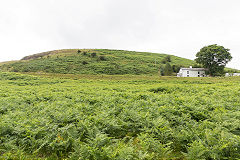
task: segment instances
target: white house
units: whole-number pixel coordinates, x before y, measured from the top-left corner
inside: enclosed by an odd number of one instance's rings
[[[192,68],[192,66],[188,67],[190,68],[181,68],[179,71],[179,73],[177,73],[177,77],[206,77],[206,72],[205,74],[206,69],[204,68]]]

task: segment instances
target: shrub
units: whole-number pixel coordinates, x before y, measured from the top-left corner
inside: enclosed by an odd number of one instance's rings
[[[13,71],[14,72],[19,72],[19,69],[18,68],[14,68]]]
[[[99,60],[104,61],[106,60],[106,57],[104,56],[99,56]]]
[[[164,67],[161,65],[159,69],[159,72],[160,76],[164,76]]]
[[[172,75],[172,68],[170,64],[168,63],[167,62],[164,68],[164,74],[165,76],[169,76]]]
[[[161,62],[162,64],[166,64],[167,61],[164,59],[162,59]]]
[[[166,64],[167,62],[171,62],[171,56],[169,55],[167,56],[163,59],[161,61],[162,64]]]
[[[95,52],[93,52],[92,54],[91,52],[91,57],[96,57],[97,56]]]
[[[84,65],[88,64],[88,62],[84,61],[82,61],[83,66]]]
[[[167,62],[171,62],[171,56],[169,55],[165,57],[165,59]]]
[[[181,67],[180,65],[172,65],[172,71],[176,73],[178,73]]]

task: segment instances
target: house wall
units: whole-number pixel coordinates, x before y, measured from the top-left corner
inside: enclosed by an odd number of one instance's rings
[[[203,77],[207,76],[205,75],[205,71],[198,71],[186,70],[182,70],[182,77]]]

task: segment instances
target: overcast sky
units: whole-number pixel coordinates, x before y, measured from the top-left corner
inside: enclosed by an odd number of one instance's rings
[[[194,59],[196,54],[202,47],[212,44],[217,44],[229,49],[234,59],[226,66],[240,69],[240,8],[240,0],[0,0],[0,61],[17,60],[25,56],[36,53],[52,50],[74,48],[97,48],[118,49],[138,51],[145,51],[170,54],[191,59]]]

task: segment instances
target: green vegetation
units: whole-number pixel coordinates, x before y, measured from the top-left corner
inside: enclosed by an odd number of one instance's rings
[[[166,62],[178,69],[182,66],[183,67],[188,67],[195,64],[194,61],[170,55],[153,53],[117,50],[97,49],[67,49],[65,50],[59,50],[41,53],[28,56],[24,57],[21,61],[16,61],[11,63],[7,63],[0,65],[0,70],[4,71],[19,72],[40,72],[51,73],[74,74],[101,74],[116,75],[131,74],[135,75],[144,74],[159,74],[161,68],[165,68]],[[176,69],[175,73],[179,71]]]
[[[76,75],[32,73],[42,75],[42,77],[12,73],[0,73],[0,159],[97,159],[101,160],[144,159],[189,159],[193,160],[202,159],[238,159],[240,155],[240,90],[239,77],[223,78],[186,78],[149,76],[125,75]],[[109,55],[104,55],[109,59]]]
[[[195,60],[197,63],[202,64],[204,68],[208,69],[208,74],[211,76],[216,76],[221,75],[224,73],[224,69],[226,65],[232,58],[231,54],[229,53],[229,49],[224,48],[223,46],[219,46],[215,44],[213,45],[211,45],[203,47],[196,55],[197,58]]]
[[[163,71],[164,71],[164,75],[169,76],[173,75],[172,74],[173,70],[172,66],[168,63],[166,63],[165,67]]]

